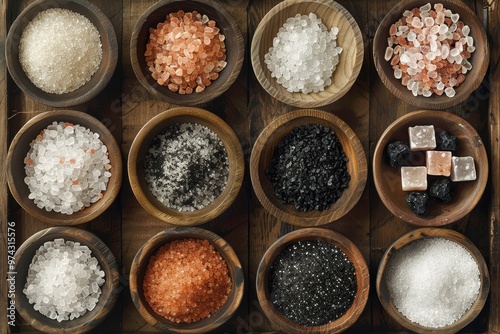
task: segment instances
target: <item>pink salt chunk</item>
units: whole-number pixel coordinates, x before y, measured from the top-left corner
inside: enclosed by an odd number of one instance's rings
[[[410,149],[413,151],[427,150],[431,150],[436,148],[436,143],[434,127],[432,124],[428,126],[419,126],[409,127],[409,135]]]
[[[454,182],[471,181],[476,179],[476,172],[474,160],[471,156],[464,157],[452,157],[451,162],[451,180]]]
[[[428,175],[443,176],[450,176],[451,172],[451,163],[452,153],[448,151],[426,151],[426,163],[427,171]]]
[[[401,171],[402,191],[408,191],[427,190],[427,168],[424,166],[418,166],[414,167],[401,167]]]

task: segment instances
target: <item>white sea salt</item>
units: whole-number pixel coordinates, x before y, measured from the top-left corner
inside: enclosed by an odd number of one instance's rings
[[[265,56],[265,62],[271,72],[272,77],[276,78],[279,83],[290,92],[301,92],[305,94],[323,91],[325,87],[331,85],[331,77],[338,64],[342,48],[337,46],[337,36],[339,32],[338,27],[333,27],[330,31],[313,12],[308,15],[298,14],[294,17],[288,18],[273,41],[273,45]]]
[[[78,242],[68,241],[61,239],[56,239],[45,243],[37,250],[29,267],[25,285],[23,291],[30,304],[34,304],[34,309],[49,318],[59,322],[75,319],[94,309],[102,292],[101,287],[105,282],[105,273],[101,269],[97,259],[91,254],[91,250]]]
[[[24,182],[28,185],[30,192],[28,197],[41,209],[58,212],[70,215],[83,209],[98,201],[102,196],[111,175],[110,171],[111,167],[106,147],[99,138],[98,134],[82,126],[63,122],[53,122],[30,143],[31,148],[24,160],[26,176]]]
[[[24,71],[33,84],[45,92],[57,94],[68,93],[75,90],[85,84],[99,68],[102,58],[102,46],[99,33],[96,27],[84,16],[67,9],[51,8],[40,13],[24,28],[19,45],[19,59]]]
[[[437,328],[449,325],[460,319],[476,300],[478,296],[481,282],[479,268],[469,251],[459,244],[455,242],[441,238],[428,238],[415,241],[399,250],[395,254],[389,261],[385,277],[392,301],[400,313],[411,321],[426,327]]]

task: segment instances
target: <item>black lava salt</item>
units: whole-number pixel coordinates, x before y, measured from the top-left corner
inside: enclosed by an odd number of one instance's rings
[[[281,140],[273,154],[272,160],[267,174],[273,185],[275,195],[286,204],[292,204],[297,210],[304,211],[318,210],[323,211],[338,200],[349,185],[350,177],[347,168],[348,159],[335,133],[327,127],[317,124],[307,124],[295,128]]]
[[[410,193],[406,196],[406,199],[407,203],[414,213],[418,215],[424,215],[429,203],[429,197],[426,192],[419,192],[415,191]]]
[[[441,201],[441,202],[446,203],[450,202],[452,198],[451,189],[451,181],[447,178],[443,178],[445,179],[439,179],[434,182],[433,183],[429,189],[429,194],[431,197]]]
[[[393,167],[410,166],[412,158],[412,153],[410,149],[407,144],[401,141],[398,141],[391,143],[387,146],[386,151],[387,156],[389,160],[390,165]]]
[[[272,303],[281,313],[292,321],[303,326],[316,326],[325,324],[340,318],[352,306],[357,290],[357,284],[354,266],[343,251],[333,244],[319,240],[308,240],[295,242],[283,250],[275,259],[270,269],[268,280],[269,289]]]
[[[144,159],[145,178],[152,193],[161,203],[170,208],[181,211],[192,211],[203,208],[213,202],[222,192],[226,185],[229,171],[227,153],[218,135],[207,127],[196,123],[177,123],[168,127],[154,138]]]
[[[437,145],[436,150],[452,151],[452,152],[457,150],[457,148],[456,137],[450,133],[446,131],[440,131],[436,136],[436,143]]]

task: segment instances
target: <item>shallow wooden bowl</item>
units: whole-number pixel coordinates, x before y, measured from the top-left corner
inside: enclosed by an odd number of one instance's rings
[[[12,272],[17,272],[15,283],[15,306],[22,318],[31,326],[40,331],[48,333],[87,333],[103,321],[112,309],[119,295],[119,277],[118,266],[114,256],[106,244],[95,235],[82,229],[71,227],[51,227],[38,232],[27,239],[18,249],[15,254],[15,266]],[[88,311],[82,316],[76,319],[59,322],[48,318],[34,309],[23,292],[29,267],[38,248],[48,241],[52,241],[58,238],[62,238],[66,241],[74,241],[86,246],[92,251],[91,255],[97,259],[101,268],[105,273],[105,282],[101,287],[102,293],[96,306],[92,311]]]
[[[53,0],[38,0],[27,7],[16,19],[10,28],[6,39],[5,54],[7,66],[10,74],[18,87],[22,89],[29,97],[36,101],[55,107],[67,107],[81,104],[87,102],[96,96],[103,90],[110,80],[115,70],[118,58],[118,45],[116,35],[110,20],[104,15],[98,7],[85,0],[67,0],[63,1]],[[84,16],[90,20],[95,26],[99,32],[103,51],[101,64],[96,72],[89,81],[79,88],[71,92],[62,94],[56,94],[44,92],[33,84],[27,76],[21,66],[19,59],[19,44],[23,30],[30,21],[39,13],[50,8],[59,8],[68,9]]]
[[[378,297],[386,312],[401,325],[415,333],[456,333],[472,321],[479,314],[485,303],[489,292],[490,280],[487,265],[482,255],[475,245],[463,235],[453,230],[442,228],[421,228],[412,231],[404,235],[394,242],[385,252],[379,265],[376,280],[376,288]],[[476,262],[479,268],[481,284],[479,294],[476,301],[466,313],[458,320],[454,323],[450,325],[438,328],[431,328],[420,325],[409,320],[399,312],[392,302],[385,278],[386,268],[397,251],[414,241],[427,238],[443,238],[458,243],[467,249]]]
[[[392,123],[384,132],[379,139],[373,155],[373,179],[380,198],[384,204],[393,215],[409,223],[419,226],[441,226],[457,221],[469,213],[479,201],[485,189],[488,178],[488,160],[483,142],[478,134],[470,124],[457,115],[442,111],[421,110],[404,115]],[[458,149],[453,156],[473,156],[475,163],[477,179],[473,181],[461,182],[452,182],[453,195],[451,202],[447,203],[431,202],[425,215],[421,216],[415,214],[406,203],[406,196],[408,192],[402,191],[400,169],[390,166],[386,157],[386,148],[389,143],[399,140],[409,144],[408,127],[417,125],[434,125],[435,130],[445,130],[456,136]],[[413,165],[425,165],[425,153],[421,152],[413,152]]]
[[[234,201],[241,187],[244,175],[244,160],[242,148],[235,134],[228,124],[211,112],[202,109],[191,107],[179,107],[164,111],[150,120],[139,132],[132,143],[128,158],[128,174],[131,187],[135,196],[144,209],[157,218],[172,224],[188,226],[199,225],[215,218],[227,209]],[[225,148],[228,157],[229,167],[229,172],[226,186],[220,195],[210,204],[201,209],[193,211],[180,211],[169,208],[156,199],[149,189],[144,173],[144,159],[148,149],[156,135],[169,126],[176,123],[197,123],[209,128],[219,136]]]
[[[376,69],[381,80],[391,93],[405,102],[420,108],[439,109],[445,109],[458,104],[467,99],[472,92],[479,87],[486,73],[489,62],[489,51],[486,33],[481,22],[475,14],[469,7],[459,0],[443,0],[438,3],[442,3],[445,9],[450,9],[454,13],[459,13],[461,21],[470,26],[470,34],[474,39],[474,45],[476,49],[472,56],[470,61],[473,67],[466,75],[466,79],[462,84],[455,88],[456,94],[453,98],[449,98],[444,94],[440,96],[434,94],[430,97],[416,96],[401,83],[401,79],[396,79],[390,62],[384,59],[385,51],[388,45],[387,40],[390,26],[401,18],[404,11],[427,4],[430,1],[424,0],[405,0],[397,3],[387,14],[381,22],[375,34],[373,42],[373,55]]]
[[[18,132],[11,143],[7,156],[7,179],[9,188],[14,198],[21,207],[32,216],[42,221],[56,225],[76,225],[85,223],[97,217],[107,209],[117,197],[120,190],[122,179],[122,161],[120,148],[110,131],[100,122],[95,118],[85,113],[71,110],[57,110],[39,114],[28,121]],[[69,215],[59,213],[38,208],[33,200],[28,199],[30,192],[24,181],[26,176],[24,160],[30,149],[30,144],[40,132],[54,122],[68,122],[80,125],[98,134],[100,139],[108,148],[111,167],[110,171],[112,175],[108,181],[107,188],[103,193],[103,197],[83,210]]]
[[[200,333],[211,332],[228,320],[236,311],[240,304],[244,293],[244,277],[242,268],[238,258],[229,244],[223,239],[214,233],[204,229],[195,227],[174,227],[176,228],[167,229],[155,235],[140,248],[133,260],[130,272],[130,290],[133,302],[141,315],[147,322],[159,330],[177,333]],[[208,240],[221,255],[227,264],[232,283],[231,290],[228,299],[215,314],[210,317],[188,324],[180,324],[174,323],[155,313],[144,298],[143,283],[143,278],[150,259],[159,249],[163,245],[174,240],[185,239],[191,239],[189,238]]]
[[[244,41],[240,28],[234,19],[223,6],[214,0],[195,0],[191,1],[175,0],[161,0],[144,12],[138,20],[132,31],[130,43],[130,57],[133,70],[140,83],[155,97],[170,103],[185,106],[193,106],[208,102],[223,94],[234,82],[240,73],[244,57]],[[165,21],[167,15],[180,10],[187,12],[194,11],[207,15],[210,19],[215,20],[225,38],[227,65],[219,74],[218,78],[202,92],[182,95],[176,92],[171,92],[168,87],[159,85],[152,77],[144,55],[148,41],[150,28],[156,28],[158,23]]]
[[[274,7],[263,18],[256,29],[251,44],[251,60],[254,72],[261,86],[273,97],[289,105],[302,108],[311,108],[329,104],[339,99],[347,93],[354,83],[361,69],[363,60],[364,48],[362,34],[355,20],[345,8],[333,0],[285,0]],[[332,84],[322,92],[305,94],[299,92],[291,93],[274,79],[264,61],[265,56],[273,44],[273,39],[277,36],[279,28],[283,26],[287,19],[298,14],[307,15],[312,12],[316,14],[329,30],[334,26],[339,28],[337,40],[337,45],[343,49],[339,59],[339,63],[331,78]]]
[[[337,220],[351,210],[358,201],[362,194],[367,180],[367,161],[362,145],[355,133],[346,123],[333,114],[324,111],[311,109],[303,109],[290,112],[275,119],[264,129],[255,142],[250,159],[250,172],[252,185],[257,197],[265,209],[278,219],[297,226],[319,226]],[[337,136],[349,161],[346,166],[351,178],[349,185],[340,198],[326,210],[322,211],[315,210],[306,212],[297,210],[293,205],[285,204],[275,196],[273,186],[266,173],[271,163],[274,151],[282,138],[295,128],[307,124],[319,124],[330,128]]]
[[[256,277],[256,287],[258,299],[264,313],[271,321],[275,325],[285,332],[290,333],[338,333],[347,329],[356,322],[363,311],[367,301],[370,287],[369,271],[365,261],[359,250],[354,243],[339,233],[330,230],[319,228],[305,228],[286,234],[274,242],[265,253],[259,265]],[[332,244],[340,248],[354,265],[358,289],[357,290],[353,304],[344,315],[336,320],[324,325],[316,326],[302,326],[295,323],[290,320],[274,307],[269,294],[268,277],[270,269],[276,257],[286,248],[290,245],[303,240],[321,240]]]

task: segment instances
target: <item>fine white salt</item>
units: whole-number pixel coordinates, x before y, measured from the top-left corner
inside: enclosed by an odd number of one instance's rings
[[[342,51],[342,47],[337,47],[337,36],[340,30],[335,26],[329,31],[319,18],[313,12],[308,15],[302,15],[298,14],[294,17],[288,18],[273,41],[273,45],[265,56],[265,62],[273,77],[285,88],[290,92],[315,93],[322,91],[332,83],[331,78],[339,62],[339,57]]]
[[[97,28],[84,16],[67,9],[51,8],[40,13],[24,28],[19,45],[19,59],[24,71],[32,83],[45,92],[57,94],[68,93],[75,90],[85,84],[99,68],[102,58],[102,46]]]
[[[476,300],[478,296],[481,282],[479,269],[477,264],[468,250],[458,243],[441,238],[428,238],[415,241],[396,252],[388,264],[387,271],[385,277],[392,301],[400,313],[411,321],[426,327],[437,328],[449,325],[460,319]]]

